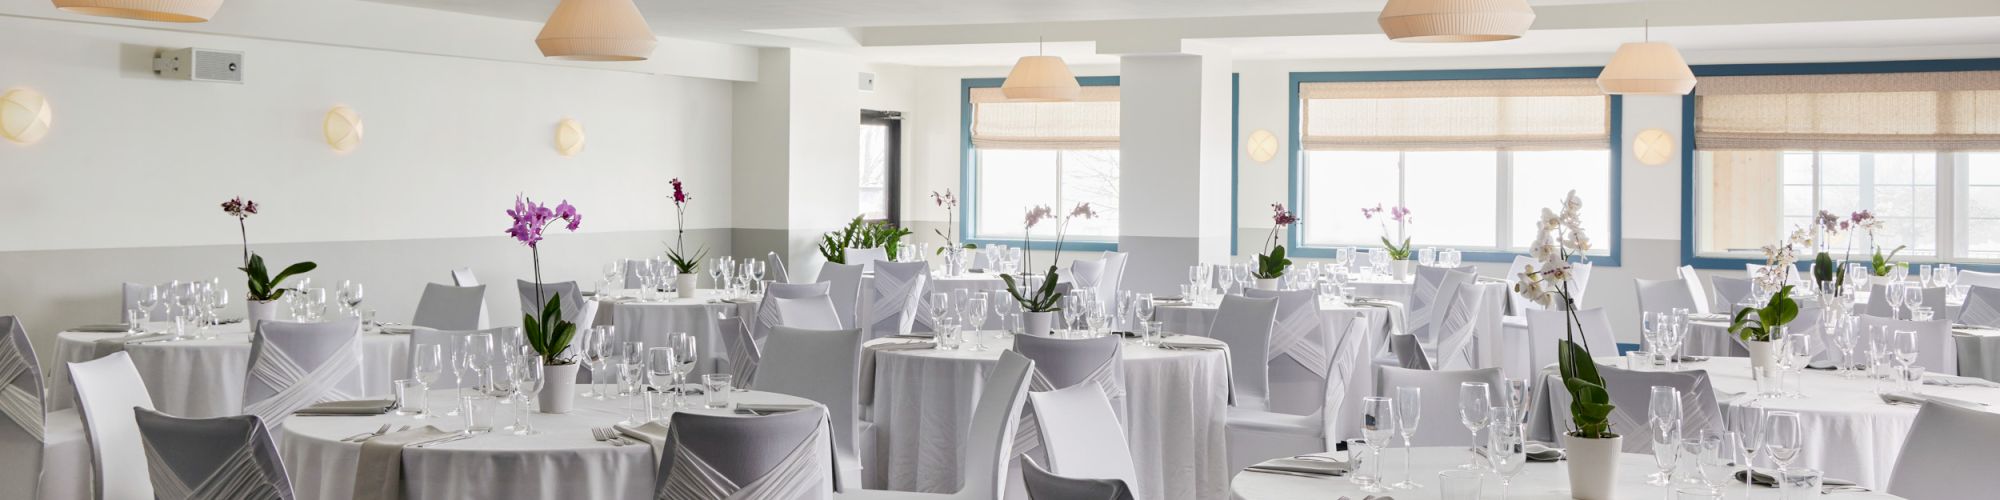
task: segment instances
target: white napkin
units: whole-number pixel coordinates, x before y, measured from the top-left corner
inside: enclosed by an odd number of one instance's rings
[[[402,470],[402,452],[406,446],[451,436],[457,433],[443,431],[433,426],[426,426],[420,429],[390,433],[367,440],[361,444],[361,451],[357,463],[353,493],[353,500],[400,500],[403,489]]]
[[[631,438],[652,446],[656,461],[663,455],[669,428],[666,423],[658,421],[651,421],[637,426],[622,424],[614,424],[613,429],[623,436]]]
[[[1993,388],[2000,387],[2000,383],[1974,377],[1933,374],[1925,375],[1924,384],[1929,385],[1948,387],[1980,387]]]
[[[1324,459],[1276,458],[1259,463],[1245,468],[1245,470],[1286,472],[1324,476],[1340,476],[1348,473],[1348,465],[1343,462]]]
[[[776,413],[783,413],[808,409],[814,406],[809,404],[769,404],[737,403],[734,410],[739,413],[771,414]]]
[[[1988,404],[1945,397],[1901,392],[1889,392],[1880,394],[1881,399],[1886,403],[1894,404],[1899,403],[1919,405],[1932,401],[1959,405],[1969,408],[1984,407]]]
[[[73,328],[69,330],[74,332],[95,333],[124,333],[130,331],[130,326],[123,324],[95,324],[91,325],[84,325]]]
[[[1201,350],[1226,350],[1226,345],[1217,343],[1186,340],[1164,340],[1159,343],[1163,348]]]

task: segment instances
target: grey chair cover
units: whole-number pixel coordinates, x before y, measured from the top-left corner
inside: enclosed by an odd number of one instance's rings
[[[1469,370],[1414,370],[1395,367],[1378,366],[1376,396],[1395,397],[1397,387],[1421,387],[1422,400],[1421,409],[1422,422],[1453,422],[1458,412],[1460,386],[1464,382],[1486,382],[1491,387],[1504,387],[1500,368]],[[1474,444],[1472,438],[1461,425],[1422,425],[1412,437],[1413,446],[1465,446]]]
[[[1407,334],[1393,334],[1389,336],[1390,349],[1396,357],[1399,367],[1414,370],[1432,370],[1433,368],[1428,358],[1423,352],[1422,345],[1415,335]]]
[[[835,456],[843,469],[859,467],[856,437],[858,433],[858,378],[859,352],[862,340],[860,330],[812,330],[779,326],[773,328],[764,344],[763,356],[769,363],[760,362],[754,385],[747,386],[757,390],[798,396],[818,402],[826,406]]]
[[[44,382],[37,357],[19,319],[14,316],[0,316],[0,330],[5,332],[6,338],[0,341],[0,480],[28,498],[35,498],[43,467],[47,415],[44,397]]]
[[[659,480],[656,500],[788,499],[806,500],[831,498],[831,475],[815,460],[827,453],[817,439],[826,422],[826,414],[819,407],[767,416],[709,415],[691,412],[678,412],[673,415],[657,476]]]
[[[1984,497],[2000,490],[2000,474],[1979,471],[1992,461],[1994,450],[2000,449],[2000,414],[1931,400],[1921,407],[1899,454],[1886,489],[1889,494],[1909,500],[1954,500]]]
[[[1070,280],[1076,287],[1097,290],[1105,270],[1105,260],[1089,260],[1079,259],[1071,262],[1068,274]]]
[[[1955,285],[1982,286],[1992,288],[2000,288],[2000,273],[1990,272],[1984,272],[1968,270],[1961,270],[1957,272]]]
[[[623,284],[622,288],[631,289],[638,289],[643,287],[643,280],[641,274],[641,264],[648,261],[644,259],[625,259],[622,265],[623,275]]]
[[[1965,299],[1960,317],[1955,320],[1961,324],[1994,327],[2000,327],[2000,288],[1977,285],[1971,286]]]
[[[1638,296],[1640,311],[1648,313],[1667,313],[1678,307],[1692,311],[1698,310],[1685,280],[1678,279],[1660,280],[1636,279],[1634,281]]]
[[[425,287],[412,320],[412,326],[442,330],[472,330],[481,328],[485,290],[483,285],[461,287],[430,283]]]
[[[1604,309],[1598,308],[1577,310],[1578,321],[1582,326],[1581,331],[1572,331],[1567,312],[1555,309],[1529,310],[1526,315],[1529,339],[1529,366],[1537,369],[1557,363],[1560,342],[1573,335],[1577,342],[1595,355],[1608,356],[1618,354],[1614,330]]]
[[[537,300],[536,286],[534,282],[523,280],[517,280],[517,286],[520,294],[523,314],[539,317],[540,313],[550,297],[561,296],[560,310],[564,320],[574,322],[579,321],[579,312],[583,306],[580,290],[576,282],[572,281],[545,283],[541,285],[542,300]],[[579,329],[587,326],[579,324]]]
[[[455,285],[463,287],[481,285],[473,271],[470,267],[465,267],[452,270],[451,273]]]
[[[1869,327],[1882,326],[1891,332],[1900,331],[1916,331],[1918,346],[1918,356],[1912,365],[1926,367],[1930,373],[1958,375],[1957,343],[1953,337],[1950,320],[1936,319],[1929,321],[1914,321],[1890,319],[1863,314],[1858,321],[1865,332]]]
[[[1115,252],[1105,251],[1101,260],[1104,263],[1102,273],[1098,282],[1100,297],[1113,297],[1123,290],[1122,280],[1129,257],[1129,253],[1123,252]]]
[[[1276,298],[1251,298],[1238,295],[1226,295],[1223,299],[1209,328],[1207,337],[1220,340],[1229,346],[1228,350],[1235,406],[1256,409],[1268,407],[1268,361],[1278,302]]]
[[[1123,481],[1115,479],[1082,479],[1059,476],[1047,471],[1039,464],[1031,460],[1026,460],[1027,467],[1023,469],[1023,479],[1030,500],[1134,500],[1133,492]]]
[[[153,285],[127,282],[122,284],[121,290],[122,292],[121,309],[119,320],[124,321],[130,311],[139,309],[138,302],[138,296]],[[149,318],[162,318],[167,316],[167,305],[163,302],[156,304],[149,313]]]
[[[146,408],[133,409],[142,440],[154,493],[159,500],[291,500],[294,493],[272,439],[265,427],[255,415],[248,415],[203,419],[186,419],[170,416]]]
[[[917,318],[917,306],[926,288],[929,276],[928,263],[920,261],[904,263],[877,262],[871,288],[861,291],[862,298],[859,319],[866,338],[876,338],[910,333]]]
[[[1682,412],[1682,437],[1699,436],[1702,430],[1724,430],[1726,423],[1719,407],[1717,397],[1705,371],[1659,372],[1631,371],[1601,364],[1597,368],[1616,407],[1608,418],[1614,428],[1627,435],[1643,436],[1650,414],[1651,388],[1655,386],[1673,387],[1680,391]],[[1626,439],[1622,450],[1627,453],[1651,453],[1652,445],[1649,439]],[[1570,399],[1566,390],[1551,390],[1550,398],[1558,404],[1555,408],[1568,408]]]
[[[99,499],[141,499],[154,498],[151,483],[137,480],[147,473],[148,467],[138,427],[131,414],[134,408],[153,409],[153,404],[141,378],[127,352],[117,352],[92,361],[67,364],[91,453],[92,486]]]
[[[299,323],[275,321],[260,322],[252,338],[248,375],[245,380],[243,409],[246,414],[257,415],[267,424],[277,427],[294,411],[318,402],[356,399],[363,394],[360,366],[361,353],[359,320],[351,316],[321,323]]]
[[[1037,392],[1031,389],[1027,406],[1032,408],[1036,426],[1047,438],[1044,449],[1049,466],[1061,472],[1081,477],[1124,480],[1128,484],[1137,483],[1138,475],[1126,436],[1126,427],[1112,415],[1111,404],[1096,387],[1082,385],[1058,390]]]
[[[1710,276],[1710,288],[1713,289],[1714,295],[1711,305],[1711,310],[1733,315],[1733,311],[1739,310],[1737,304],[1751,293],[1752,283],[1748,278],[1736,278],[1720,275]]]
[[[410,334],[408,352],[414,354],[417,350],[417,346],[430,344],[439,345],[440,359],[444,372],[429,385],[433,389],[455,389],[468,386],[469,381],[459,379],[464,364],[460,357],[464,347],[464,339],[472,335],[482,333],[491,335],[497,342],[512,335],[513,327],[498,327],[480,330],[443,330],[417,329]],[[404,377],[414,379],[415,363],[408,363]]]
[[[783,261],[776,251],[768,253],[766,258],[767,264],[765,279],[778,283],[789,283],[790,281],[785,267]]]
[[[826,330],[841,330],[838,316],[829,297],[824,295],[795,298],[777,298],[772,305],[779,315],[778,325],[805,329]]]
[[[765,291],[758,307],[755,318],[749,324],[753,338],[761,340],[766,338],[770,329],[780,324],[780,310],[776,305],[777,299],[798,299],[818,296],[824,297],[829,295],[829,283],[805,283],[799,284],[771,283]]]
[[[859,265],[827,263],[822,266],[817,281],[829,284],[829,292],[841,321],[841,328],[857,328],[857,318],[863,280],[863,268]]]
[[[1946,303],[1946,294],[1948,290],[1944,287],[1926,287],[1921,291],[1922,305],[1930,307],[1937,319],[1950,319]],[[1886,286],[1875,285],[1870,287],[1871,291],[1865,314],[1882,317],[1889,317],[1894,310],[1890,305],[1885,292]],[[1903,318],[1909,317],[1910,304],[1902,304],[1901,309]]]

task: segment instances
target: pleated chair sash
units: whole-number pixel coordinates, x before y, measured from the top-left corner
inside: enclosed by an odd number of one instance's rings
[[[902,333],[902,325],[910,323],[908,316],[914,315],[915,309],[913,305],[920,296],[926,281],[926,276],[921,275],[905,276],[896,276],[890,273],[878,272],[874,275],[868,318],[868,336],[872,338],[898,334]],[[928,318],[918,317],[926,326],[931,326]]]
[[[142,437],[155,497],[161,500],[263,500],[285,498],[278,486],[270,482],[254,457],[257,441],[246,439],[224,461],[197,484],[191,486],[185,482],[177,465],[164,459],[151,441]]]
[[[1111,356],[1076,385],[1093,385],[1104,391],[1114,413],[1123,425],[1126,420],[1126,403],[1127,395],[1120,365],[1123,356]],[[1022,415],[1016,429],[1013,457],[1018,457],[1038,449],[1043,444],[1033,405],[1023,405]],[[1033,392],[1048,392],[1064,388],[1055,386],[1039,371],[1031,371],[1028,389]]]
[[[815,430],[802,440],[775,466],[759,478],[746,485],[737,485],[688,448],[679,444],[677,433],[669,437],[672,442],[673,464],[660,489],[657,500],[783,499],[807,498],[824,483],[827,471],[814,459],[822,452],[816,450],[816,439],[825,434],[827,423],[823,418]]]
[[[1323,337],[1315,334],[1320,333],[1323,325],[1318,309],[1317,299],[1292,308],[1290,311],[1282,311],[1273,331],[1267,360],[1274,360],[1281,356],[1289,356],[1321,378],[1328,378],[1327,370],[1334,353],[1323,344]]]
[[[44,441],[44,408],[41,396],[21,387],[19,378],[36,376],[35,368],[25,354],[21,352],[10,339],[0,338],[0,385],[0,413],[19,426],[37,441]]]
[[[274,427],[293,412],[316,402],[353,399],[358,396],[347,393],[339,387],[340,383],[359,369],[358,336],[352,336],[332,353],[320,366],[309,371],[287,353],[281,343],[265,342],[260,358],[252,361],[248,377],[274,388],[276,392],[268,398],[248,404],[244,408],[244,413],[258,416]]]

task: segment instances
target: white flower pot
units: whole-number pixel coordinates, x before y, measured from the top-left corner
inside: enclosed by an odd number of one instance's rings
[[[1051,325],[1053,322],[1055,313],[1051,312],[1024,312],[1023,317],[1024,333],[1031,335],[1039,335],[1046,336],[1051,334]]]
[[[1260,278],[1256,280],[1255,287],[1261,290],[1278,290],[1280,279],[1264,279]]]
[[[700,276],[699,274],[689,273],[676,275],[675,284],[678,298],[694,298],[698,289],[697,282]]]
[[[1615,500],[1616,494],[1615,488],[1619,457],[1622,447],[1622,436],[1608,439],[1590,439],[1568,436],[1565,441],[1567,447],[1565,451],[1571,493],[1571,497],[1578,500]]]
[[[551,414],[561,414],[571,412],[579,364],[571,363],[559,365],[544,365],[544,386],[538,394],[539,412]]]
[[[1415,261],[1411,260],[1391,260],[1390,266],[1394,279],[1401,281],[1406,280],[1410,278]]]
[[[1745,341],[1744,343],[1748,351],[1754,376],[1766,369],[1776,365],[1776,353],[1774,343],[1766,341]]]
[[[247,300],[245,302],[247,309],[247,314],[246,321],[253,331],[254,331],[258,322],[275,320],[278,311],[279,301],[269,301]]]
[[[1883,286],[1888,284],[1891,282],[1889,276],[1879,276],[1871,274],[1868,277],[1868,283],[1871,288]]]

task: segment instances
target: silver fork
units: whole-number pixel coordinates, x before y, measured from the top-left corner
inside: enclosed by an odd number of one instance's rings
[[[342,439],[341,441],[360,441],[380,436],[387,433],[391,428],[392,424],[384,424],[374,432],[363,432]]]
[[[622,446],[634,443],[614,428],[604,428],[602,430],[605,434],[610,442],[615,446]]]

